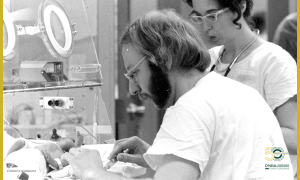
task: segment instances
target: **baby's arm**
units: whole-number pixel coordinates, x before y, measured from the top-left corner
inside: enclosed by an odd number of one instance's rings
[[[7,153],[6,157],[4,158],[5,160],[7,156],[13,152],[14,152],[24,147],[25,145],[25,140],[23,139],[17,139],[10,148]]]
[[[74,147],[79,147],[82,145],[83,141],[84,140],[82,135],[77,131],[76,133],[75,142],[75,143],[70,139],[69,138],[65,138],[59,141],[56,145],[61,148],[61,150],[68,152],[69,152],[70,149]],[[60,169],[59,163],[60,164],[64,167],[68,165],[70,164],[65,160],[61,160],[61,155],[57,156],[59,155],[53,156],[53,154],[52,153],[52,158],[48,152],[44,151],[44,155],[47,162],[52,168],[56,169]],[[58,160],[56,161],[54,158],[55,157],[57,157]],[[58,161],[60,162],[57,162]]]
[[[52,158],[51,157],[46,151],[45,154],[45,158],[47,162],[48,163],[50,164],[48,165],[54,169],[58,169],[56,170],[60,169],[58,162]],[[70,164],[66,161],[64,160],[61,160],[60,158],[56,158],[61,162],[63,168],[64,167],[68,165]]]

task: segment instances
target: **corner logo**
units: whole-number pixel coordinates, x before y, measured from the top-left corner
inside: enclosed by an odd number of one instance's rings
[[[18,167],[18,166],[12,163],[6,163],[6,167],[9,168],[13,168]]]
[[[284,152],[284,150],[280,147],[266,147],[265,154],[266,155],[265,158],[267,161],[281,161],[284,157],[284,156],[288,154],[288,152]]]
[[[7,171],[8,172],[17,173],[17,176],[16,174],[17,179],[22,180],[28,180],[29,178],[29,176],[26,172],[25,174],[26,170],[20,170],[17,165],[16,165],[12,163],[6,163]]]

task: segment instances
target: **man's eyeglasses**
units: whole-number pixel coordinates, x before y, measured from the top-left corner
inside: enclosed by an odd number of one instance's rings
[[[230,8],[224,8],[214,13],[211,13],[204,16],[200,16],[194,15],[193,14],[189,15],[189,17],[192,21],[193,22],[197,24],[202,24],[204,20],[205,19],[206,19],[212,22],[217,22],[217,16],[222,13],[228,10]]]
[[[136,75],[136,73],[134,73],[134,71],[143,61],[146,57],[145,55],[140,61],[125,74],[124,74],[127,79],[132,82],[136,84],[138,83],[138,79]]]

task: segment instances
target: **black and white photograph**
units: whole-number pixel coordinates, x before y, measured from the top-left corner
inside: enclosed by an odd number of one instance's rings
[[[221,180],[297,180],[297,0],[3,0],[3,131],[2,135],[3,165],[3,180]]]

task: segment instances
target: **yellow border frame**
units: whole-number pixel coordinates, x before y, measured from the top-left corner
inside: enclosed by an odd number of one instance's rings
[[[2,129],[1,134],[1,143],[2,141],[1,146],[1,156],[3,160],[3,131]],[[2,62],[1,67],[2,71],[1,76],[1,88],[3,91],[3,64]],[[3,117],[3,96],[1,96],[2,108],[1,114]],[[0,166],[1,166],[2,171],[1,172],[1,176],[3,180],[3,162]],[[2,55],[3,53],[3,45],[2,43],[2,49],[1,47],[2,51]],[[3,34],[3,28],[2,28],[1,27],[2,32],[1,30],[2,34]],[[3,128],[3,123],[1,124],[3,130]],[[3,19],[3,13],[2,14],[1,12],[2,17]],[[3,42],[3,38],[2,36],[2,40]],[[2,13],[3,11],[3,10],[2,8]],[[2,26],[3,27],[3,24]]]

